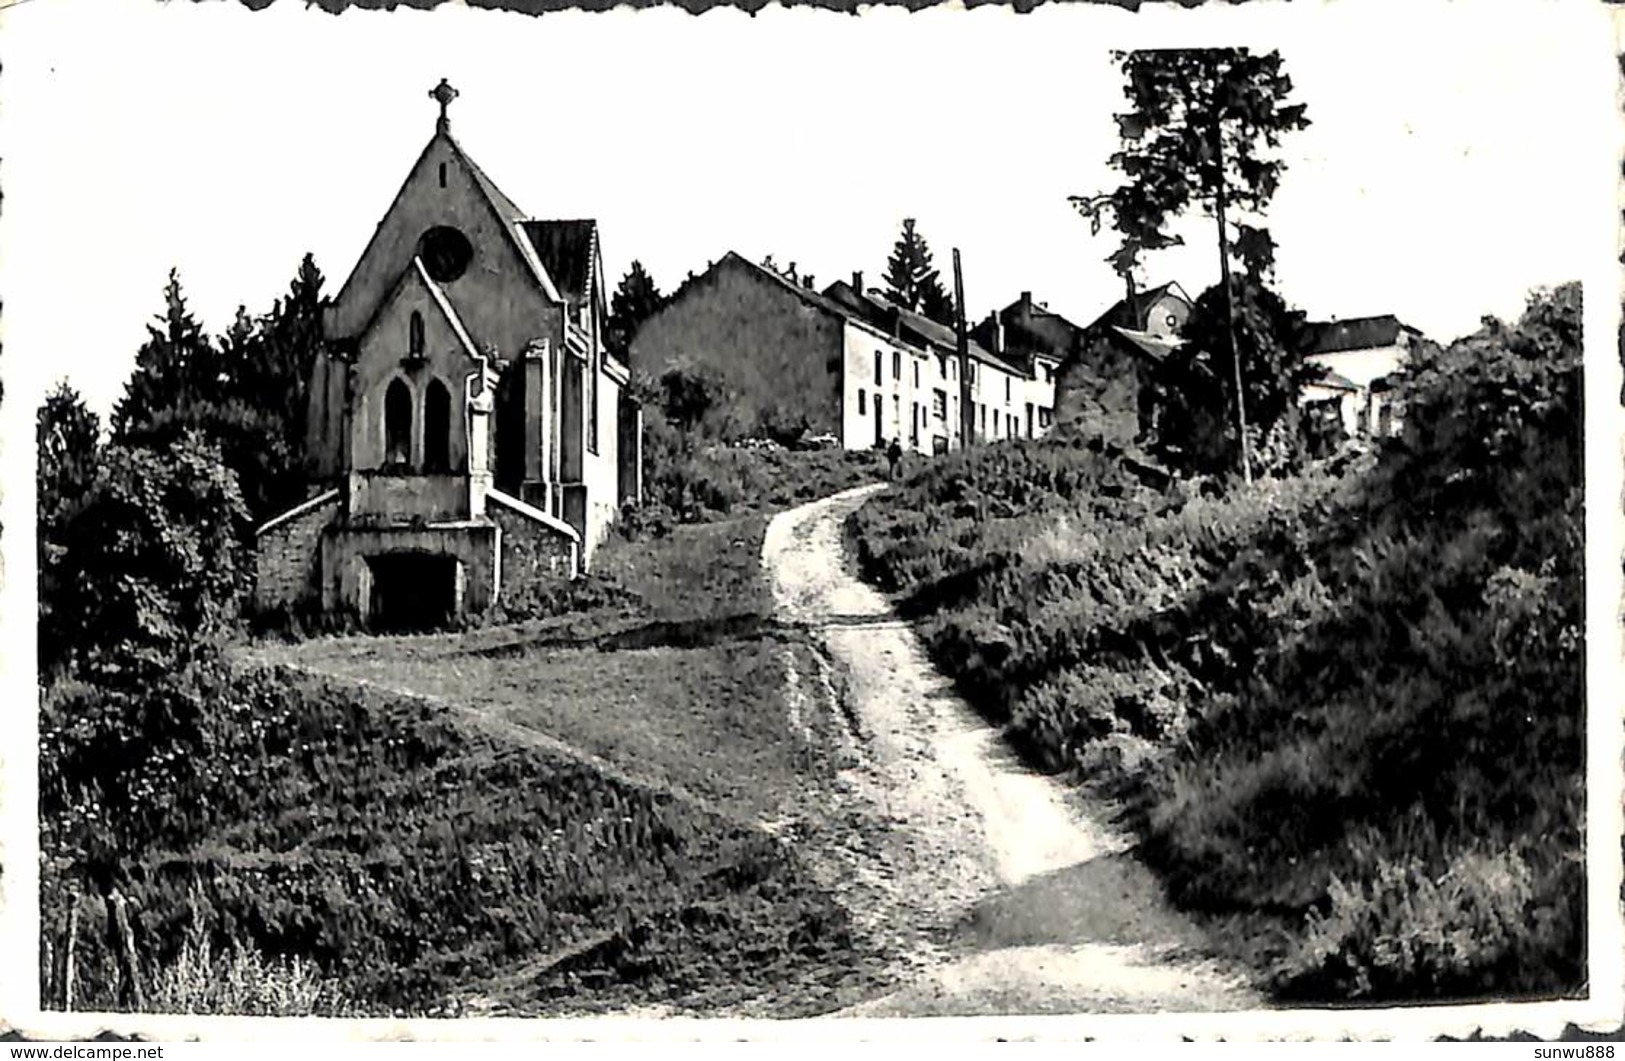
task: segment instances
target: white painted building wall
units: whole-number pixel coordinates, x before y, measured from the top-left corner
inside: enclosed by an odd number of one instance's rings
[[[1371,389],[1373,382],[1397,373],[1406,363],[1407,351],[1402,345],[1393,345],[1312,355],[1305,360],[1323,366],[1357,386],[1356,392],[1322,387],[1305,387],[1303,401],[1336,396],[1339,400],[1339,411],[1345,433],[1351,438],[1363,437],[1382,432],[1385,425],[1389,434],[1399,429],[1397,410],[1390,406],[1388,395]]]
[[[897,437],[906,451],[930,455],[940,447],[961,448],[961,381],[957,351],[913,346],[852,319],[844,327],[841,446],[851,449],[870,448],[876,444],[876,400],[880,401],[879,426],[882,447]],[[1031,437],[1041,436],[1053,423],[1057,361],[1046,360],[1051,373],[1033,378],[972,357],[971,399],[974,411],[975,438],[982,441],[1028,436],[1027,405],[1033,405]]]

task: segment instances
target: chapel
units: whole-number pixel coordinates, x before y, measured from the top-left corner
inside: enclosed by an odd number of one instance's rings
[[[309,382],[306,453],[321,493],[258,528],[255,603],[262,611],[289,609],[344,615],[375,629],[427,629],[532,595],[552,580],[574,578],[587,568],[622,504],[640,495],[641,418],[628,393],[628,367],[603,346],[607,306],[597,221],[532,219],[498,188],[452,135],[448,108],[458,93],[444,79],[428,94],[440,107],[435,128],[346,281],[322,312],[324,346]]]

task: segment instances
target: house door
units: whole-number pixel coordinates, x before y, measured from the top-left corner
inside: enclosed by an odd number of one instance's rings
[[[877,393],[873,402],[874,422],[874,446],[878,448],[883,445],[883,395]]]
[[[421,631],[444,627],[459,610],[462,566],[455,557],[428,553],[402,552],[367,557],[371,578],[369,609],[370,627],[385,632]]]

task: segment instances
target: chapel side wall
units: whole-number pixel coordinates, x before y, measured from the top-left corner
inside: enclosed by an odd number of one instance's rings
[[[339,502],[335,496],[290,519],[271,527],[255,539],[255,576],[253,602],[256,610],[264,614],[318,599],[321,592],[320,544],[323,531],[337,515]]]
[[[497,587],[500,602],[508,607],[522,606],[541,588],[573,578],[579,571],[579,550],[575,542],[562,532],[496,501],[487,501],[486,514],[499,529],[500,547],[500,570]]]
[[[617,517],[620,488],[620,439],[619,418],[622,414],[622,385],[604,373],[600,373],[596,396],[598,411],[598,453],[588,453],[584,471],[588,502],[584,540],[584,564],[590,568],[593,554],[608,534]]]

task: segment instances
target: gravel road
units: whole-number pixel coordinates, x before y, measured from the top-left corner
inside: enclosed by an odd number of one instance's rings
[[[1091,817],[1073,790],[1023,765],[989,724],[961,700],[885,597],[856,578],[843,546],[843,519],[882,486],[870,486],[834,495],[775,516],[764,539],[763,562],[780,620],[809,629],[814,650],[792,655],[789,698],[798,728],[817,716],[840,721],[817,731],[839,733],[841,770],[827,805],[808,817],[828,823],[800,838],[811,861],[865,930],[900,954],[900,989],[841,1013],[870,1016],[1231,1010],[1263,1005],[1241,974],[1200,956],[1199,930],[1166,905],[1155,877],[1133,858],[1127,838]]]

